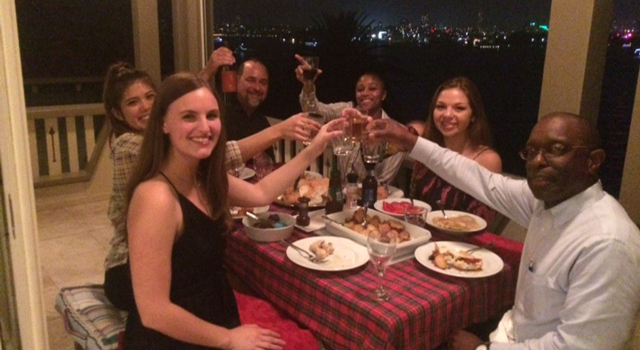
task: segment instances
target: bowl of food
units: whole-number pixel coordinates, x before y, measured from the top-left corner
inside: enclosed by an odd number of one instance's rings
[[[246,215],[242,220],[247,236],[255,241],[264,242],[273,242],[285,239],[291,236],[295,222],[295,218],[289,214],[276,212],[268,212],[256,214],[257,219]]]

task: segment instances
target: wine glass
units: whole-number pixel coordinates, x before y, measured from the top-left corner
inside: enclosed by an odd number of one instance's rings
[[[383,159],[386,148],[386,142],[380,139],[374,140],[370,139],[369,136],[370,130],[364,129],[366,130],[362,130],[361,137],[361,149],[363,162],[366,164],[371,164],[374,166]]]
[[[309,65],[304,67],[303,68],[303,78],[307,81],[313,81],[315,78],[318,72],[319,64],[319,57],[317,56],[305,56],[303,57],[304,61]]]
[[[269,155],[264,152],[261,152],[255,156],[253,160],[254,162],[254,168],[256,175],[258,179],[262,179],[266,176],[273,171],[273,161]]]
[[[371,261],[376,270],[377,274],[381,279],[380,284],[375,290],[373,294],[373,299],[380,301],[388,301],[391,297],[385,290],[382,281],[386,268],[390,263],[395,253],[397,244],[395,240],[391,240],[386,236],[370,232],[367,239],[367,247]]]
[[[404,218],[405,222],[416,225],[420,227],[424,227],[426,222],[427,215],[430,211],[429,208],[424,207],[420,206],[414,206],[405,209]]]

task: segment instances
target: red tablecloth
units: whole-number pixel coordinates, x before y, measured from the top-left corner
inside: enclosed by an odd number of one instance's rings
[[[518,264],[522,247],[520,243],[488,233],[484,233],[465,240],[470,243],[480,244],[490,241],[496,242],[495,252],[505,261],[505,269],[492,277],[469,279],[451,277],[434,272],[422,266],[413,258],[389,266],[383,282],[393,298],[386,302],[378,302],[371,299],[371,293],[380,281],[370,264],[352,270],[340,272],[326,272],[311,270],[298,266],[285,257],[286,247],[280,243],[261,243],[248,239],[240,225],[227,241],[226,260],[229,270],[261,295],[311,331],[329,347],[335,349],[431,349],[445,342],[458,329],[486,321],[498,316],[513,304]],[[312,235],[296,229],[289,241],[294,241]],[[452,237],[441,237],[435,233],[434,240],[451,240]]]

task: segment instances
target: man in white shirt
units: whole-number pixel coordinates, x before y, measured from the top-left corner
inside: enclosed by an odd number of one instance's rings
[[[597,172],[605,158],[596,127],[589,121],[575,114],[559,112],[543,116],[535,126],[521,155],[526,162],[527,180],[516,180],[490,172],[474,162],[424,139],[414,136],[399,124],[382,120],[374,123],[383,130],[375,131],[372,137],[388,139],[410,152],[411,156],[424,164],[447,181],[528,228],[520,267],[514,306],[503,318],[487,344],[471,333],[461,331],[452,338],[451,348],[455,350],[585,349],[602,350],[622,348],[633,330],[640,306],[640,231],[615,199],[603,191]]]

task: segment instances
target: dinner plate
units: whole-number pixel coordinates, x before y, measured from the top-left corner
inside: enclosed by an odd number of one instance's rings
[[[250,168],[245,167],[241,172],[239,178],[244,180],[252,178],[256,174],[254,170]]]
[[[434,265],[433,261],[429,260],[429,257],[433,252],[437,243],[439,250],[459,250],[464,251],[478,246],[460,242],[440,241],[438,242],[431,242],[416,249],[414,254],[416,259],[420,264],[433,271],[446,275],[465,278],[478,278],[491,276],[501,271],[504,266],[502,259],[494,253],[485,249],[481,249],[472,253],[476,257],[483,259],[483,266],[482,270],[476,271],[462,271],[452,267],[445,270],[441,269]]]
[[[281,206],[292,208],[297,208],[297,203],[293,203],[293,204],[285,202],[282,197],[282,194],[275,199],[274,203]],[[317,172],[311,171],[305,171],[305,175],[307,178],[316,179],[321,178],[324,176],[323,175]],[[313,209],[324,208],[326,203],[323,201],[322,203],[316,204],[310,204],[307,206],[311,209]]]
[[[325,262],[321,263],[313,263],[305,258],[293,248],[289,246],[286,250],[286,256],[294,263],[300,266],[311,269],[321,271],[342,271],[356,268],[367,263],[369,259],[367,248],[349,239],[340,237],[326,236],[315,236],[301,239],[294,242],[300,248],[310,251],[309,247],[315,242],[322,239],[326,242],[331,242],[334,248],[334,252],[329,256]]]
[[[243,215],[238,215],[238,211],[242,208],[240,207],[231,207],[230,210],[231,215],[234,220],[238,220],[243,218],[245,216]],[[269,210],[269,206],[267,204],[266,206],[254,207],[252,209],[253,214],[257,214],[265,212]]]
[[[384,210],[383,202],[391,203],[396,202],[411,202],[411,199],[405,198],[389,198],[385,199],[379,200],[374,203],[375,209],[388,215],[394,216],[401,219],[404,219],[404,213],[397,213],[389,211]],[[431,210],[431,206],[424,202],[413,199],[414,206],[419,207],[424,207],[428,209],[427,213]]]
[[[471,217],[478,223],[478,227],[474,229],[466,230],[458,230],[445,228],[438,225],[434,223],[434,219],[443,217],[443,214],[441,210],[432,210],[427,216],[426,223],[432,227],[444,232],[452,234],[463,235],[478,232],[484,230],[487,226],[486,221],[480,217],[463,211],[445,210],[447,217],[455,217],[463,215],[467,215]]]

